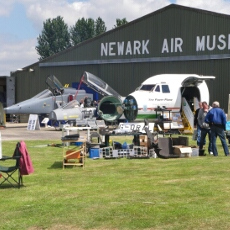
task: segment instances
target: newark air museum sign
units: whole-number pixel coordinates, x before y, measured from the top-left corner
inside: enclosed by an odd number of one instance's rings
[[[101,57],[127,56],[133,56],[131,55],[140,56],[145,55],[156,56],[164,54],[181,53],[187,54],[186,47],[192,46],[194,50],[192,51],[196,54],[213,51],[217,51],[219,54],[219,51],[225,52],[230,50],[230,34],[222,34],[218,35],[209,35],[195,36],[193,40],[194,44],[186,44],[186,41],[182,37],[163,38],[160,46],[149,39],[145,40],[122,41],[120,42],[109,42],[101,43],[101,47],[100,52]],[[155,53],[151,52],[150,46],[154,47],[155,44],[162,49],[158,49],[160,53]]]

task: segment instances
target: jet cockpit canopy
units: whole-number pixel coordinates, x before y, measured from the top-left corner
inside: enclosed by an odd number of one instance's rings
[[[83,83],[84,83],[91,88],[97,92],[104,96],[110,96],[112,95],[118,98],[122,98],[122,96],[106,83],[102,80],[94,75],[88,72],[84,72],[84,73],[81,79]]]
[[[51,75],[47,77],[46,82],[46,83],[53,93],[55,95],[59,95],[63,94],[64,88],[62,84],[60,82],[54,75]]]

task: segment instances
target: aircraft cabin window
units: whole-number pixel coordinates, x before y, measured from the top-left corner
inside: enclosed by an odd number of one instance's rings
[[[139,90],[150,91],[156,86],[151,84],[149,85],[143,85],[139,88],[141,89]]]
[[[158,84],[155,89],[155,92],[160,92],[160,86]]]
[[[162,92],[165,93],[170,93],[169,86],[167,85],[162,85]]]

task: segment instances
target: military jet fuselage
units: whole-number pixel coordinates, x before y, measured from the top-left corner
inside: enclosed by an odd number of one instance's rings
[[[16,104],[6,108],[4,108],[6,114],[48,114],[52,111],[58,108],[62,107],[74,99],[80,100],[86,97],[90,97],[93,101],[93,95],[91,94],[86,93],[85,90],[78,90],[78,91],[74,88],[64,88],[62,85],[54,75],[47,77],[46,82],[47,84],[49,89],[47,89],[41,92],[35,96],[29,99]]]

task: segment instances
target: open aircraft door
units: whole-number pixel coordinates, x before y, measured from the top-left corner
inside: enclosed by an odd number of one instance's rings
[[[188,77],[181,83],[182,85],[182,87],[190,87],[188,86],[193,87],[198,86],[202,83],[207,80],[213,80],[216,78],[213,76],[206,76],[204,77],[200,76],[196,76],[198,77],[190,76],[192,77]]]
[[[209,105],[209,91],[207,85],[205,81],[208,80],[213,80],[216,78],[213,76],[190,76],[192,77],[187,77],[181,84],[181,94],[182,98],[184,97],[190,105],[191,109],[194,102],[194,98],[196,98],[200,101],[206,101]]]

